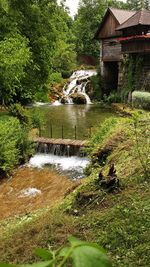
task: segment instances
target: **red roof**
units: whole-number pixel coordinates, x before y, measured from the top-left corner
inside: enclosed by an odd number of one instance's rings
[[[118,41],[122,42],[125,41],[136,39],[136,40],[139,39],[150,39],[150,35],[133,35],[135,36],[123,37],[118,38]]]

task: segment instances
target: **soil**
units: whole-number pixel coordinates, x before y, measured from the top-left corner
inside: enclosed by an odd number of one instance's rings
[[[0,220],[5,219],[9,217],[13,217],[16,215],[20,215],[27,214],[38,209],[54,206],[58,201],[61,201],[63,199],[66,191],[71,189],[74,183],[66,177],[58,174],[55,172],[48,169],[32,169],[25,167],[23,167],[18,169],[13,173],[12,177],[7,180],[3,180],[0,184]],[[30,188],[34,188],[42,192],[36,195],[25,196],[22,190],[26,190]]]

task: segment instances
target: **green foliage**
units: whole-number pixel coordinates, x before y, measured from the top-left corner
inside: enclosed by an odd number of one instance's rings
[[[147,179],[150,178],[150,117],[149,115],[145,116],[142,120],[139,119],[139,115],[135,113],[132,119],[133,121],[133,131],[134,135],[133,138],[135,145],[135,152],[140,162],[144,173],[144,177]]]
[[[0,95],[0,102],[7,105],[14,102],[19,102],[25,104],[33,101],[36,93],[36,100],[48,100],[48,89],[46,90],[48,87],[49,79],[52,73],[58,72],[64,76],[69,75],[70,71],[75,65],[75,59],[76,55],[74,51],[74,47],[73,43],[74,37],[72,33],[72,20],[66,11],[63,6],[59,6],[56,1],[38,1],[34,0],[24,1],[20,4],[20,0],[1,0],[0,5],[0,13],[1,11],[0,24],[1,28],[3,29],[0,34],[0,70],[0,82],[1,86]]]
[[[76,50],[79,55],[90,55],[94,56],[98,58],[99,56],[99,45],[98,41],[94,40],[94,36],[105,13],[108,6],[119,7],[123,7],[124,3],[120,1],[110,0],[104,0],[106,1],[100,0],[93,0],[95,1],[89,0],[80,0],[79,5],[78,13],[76,17],[75,18],[74,26],[74,30],[76,38],[75,40],[76,44]]]
[[[16,104],[12,104],[9,108],[9,112],[12,116],[17,117],[17,118],[20,122],[21,124],[25,124],[27,126],[31,125],[31,118],[28,111],[22,106],[18,103]]]
[[[44,122],[43,114],[38,110],[33,108],[31,112],[30,109],[27,109],[22,106],[19,104],[13,104],[9,107],[9,111],[10,115],[11,115],[17,118],[23,126],[25,128],[29,130],[31,130],[33,128],[37,128],[39,129]]]
[[[25,76],[25,69],[29,63],[31,58],[31,54],[30,50],[28,46],[28,40],[20,35],[18,34],[14,34],[16,35],[4,37],[6,38],[5,39],[0,41],[0,82],[1,86],[0,95],[0,101],[1,103],[5,103],[7,105],[13,101],[18,93],[18,91],[22,92],[21,84],[22,80]]]
[[[132,94],[132,105],[137,108],[141,108],[145,109],[150,110],[150,93],[148,92],[138,91],[134,91]]]
[[[129,92],[131,92],[138,89],[140,90],[142,88],[139,88],[140,84],[139,83],[139,77],[142,67],[142,58],[139,56],[129,56],[124,59],[124,76],[125,80],[123,84],[123,87],[121,91],[121,100],[125,102],[129,99],[128,98]]]
[[[105,95],[103,96],[104,102],[111,104],[112,103],[119,103],[121,100],[120,92],[113,91],[107,96]]]
[[[47,86],[43,86],[40,88],[35,93],[35,101],[42,102],[43,102],[47,103],[49,99],[48,96],[48,87]]]
[[[54,73],[52,73],[49,77],[49,81],[48,79],[49,86],[55,86],[55,85],[63,82],[63,79],[61,73],[57,72]]]
[[[68,261],[73,261],[73,265],[71,266],[78,267],[112,267],[111,263],[107,257],[104,250],[99,246],[95,244],[89,243],[84,241],[80,241],[73,237],[69,238],[70,243],[70,247],[66,247],[59,249],[55,251],[49,250],[49,251],[42,249],[36,249],[35,251],[36,255],[40,257],[40,258],[44,261],[35,263],[28,265],[22,265],[25,267],[57,267],[68,266]],[[13,265],[0,263],[0,267],[13,267]]]
[[[7,116],[2,120],[0,120],[0,130],[1,128],[0,135],[0,174],[6,173],[4,174],[6,174],[10,172],[19,162],[23,162],[27,160],[28,157],[31,153],[31,148],[29,144],[30,144],[28,140],[27,130],[21,125],[18,119],[11,117]]]
[[[30,118],[31,118],[32,126],[32,128],[36,128],[40,129],[45,122],[44,120],[44,116],[42,112],[41,114],[41,110],[31,108],[33,109],[29,110],[31,109],[28,110]]]
[[[141,10],[143,8],[144,9],[148,9],[149,5],[149,1],[147,0],[127,0],[126,7],[130,10]]]
[[[102,99],[102,93],[103,83],[102,78],[99,72],[98,75],[94,76],[93,75],[90,79],[92,86],[94,90],[94,98],[99,101]]]
[[[88,152],[91,154],[93,154],[99,147],[106,138],[113,132],[115,127],[119,124],[120,120],[119,118],[108,118],[110,119],[106,119],[104,123],[98,128],[96,132],[91,138],[89,145]]]

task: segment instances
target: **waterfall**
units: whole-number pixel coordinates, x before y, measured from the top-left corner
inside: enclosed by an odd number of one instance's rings
[[[91,104],[91,102],[90,98],[86,92],[86,85],[87,85],[89,81],[88,78],[97,74],[98,73],[94,70],[81,70],[74,72],[70,78],[70,82],[67,87],[65,86],[63,90],[63,93],[65,97],[68,104],[73,104],[73,101],[71,95],[75,94],[74,93],[78,94],[83,95],[86,101],[86,104]]]
[[[76,71],[71,75],[69,83],[64,86],[63,91],[63,96],[61,100],[59,102],[58,100],[53,103],[52,105],[59,106],[57,105],[61,105],[61,103],[73,104],[73,101],[72,96],[74,93],[78,94],[83,95],[86,101],[86,104],[90,104],[92,103],[90,98],[86,92],[86,86],[89,82],[89,77],[97,75],[97,74],[96,70],[80,70]]]
[[[79,179],[84,177],[84,171],[85,167],[89,164],[89,160],[86,156],[83,147],[76,146],[70,145],[64,145],[48,144],[40,143],[42,144],[38,144],[36,154],[32,157],[31,158],[28,164],[28,168],[29,167],[43,168],[46,164],[60,173],[68,176],[73,179]]]
[[[29,167],[43,168],[45,165],[56,170],[57,171],[62,174],[64,174],[73,179],[80,179],[84,177],[84,171],[85,167],[89,164],[89,160],[85,155],[83,148],[70,146],[71,145],[56,145],[40,144],[37,148],[37,153],[32,157],[31,158],[28,164],[28,168]]]
[[[39,143],[37,146],[37,150],[36,152],[41,154],[49,154],[59,156],[64,156],[69,157],[71,156],[84,157],[86,156],[86,152],[84,151],[83,147],[75,146],[71,145],[55,144],[51,144]]]

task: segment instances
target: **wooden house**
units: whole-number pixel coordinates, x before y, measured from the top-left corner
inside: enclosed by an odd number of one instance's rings
[[[108,9],[103,19],[95,36],[96,39],[101,40],[101,64],[102,74],[104,78],[105,83],[106,93],[108,93],[112,90],[117,89],[121,83],[122,79],[122,63],[123,55],[127,54],[132,56],[130,57],[135,57],[140,55],[143,59],[143,75],[141,72],[141,81],[143,80],[145,75],[149,75],[150,67],[150,11],[146,10],[136,11],[121,10],[117,9],[109,8]]]
[[[118,86],[118,82],[120,78],[119,76],[120,74],[119,67],[120,69],[120,63],[122,60],[121,44],[118,39],[118,38],[122,36],[122,31],[117,30],[117,28],[129,18],[136,13],[133,11],[123,10],[112,8],[108,8],[106,13],[95,35],[95,39],[101,40],[101,55],[100,59],[101,63],[101,72],[103,76],[105,83],[105,93],[108,94],[111,90],[115,90]]]

